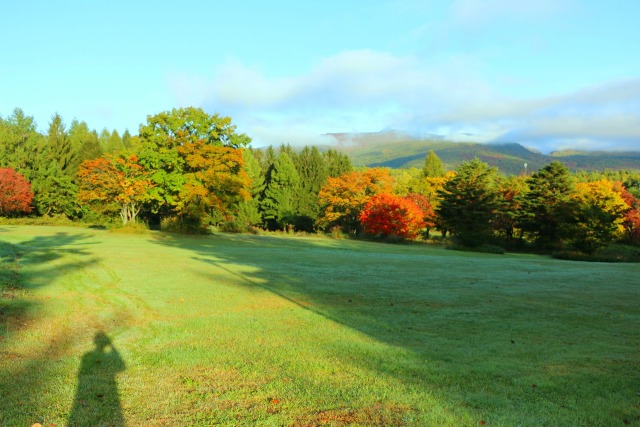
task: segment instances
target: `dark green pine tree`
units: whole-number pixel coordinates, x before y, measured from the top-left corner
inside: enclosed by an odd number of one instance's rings
[[[252,182],[251,193],[252,199],[243,202],[239,205],[238,214],[236,218],[238,223],[245,227],[261,225],[263,221],[260,209],[260,204],[262,195],[265,188],[265,182],[261,167],[258,161],[254,156],[252,150],[243,149],[244,168]]]
[[[107,150],[108,146],[108,142],[111,135],[107,128],[103,128],[99,135],[99,140],[100,146],[103,152],[108,152]]]
[[[521,196],[522,213],[519,219],[519,224],[522,230],[529,233],[540,247],[549,248],[560,246],[568,231],[567,226],[570,203],[569,197],[574,188],[574,183],[567,168],[560,162],[554,161],[533,174],[527,180],[529,191]]]
[[[77,217],[81,211],[77,201],[77,186],[74,181],[77,164],[77,154],[60,115],[56,113],[52,118],[45,141],[46,143],[43,153],[47,163],[39,167],[32,182],[32,186],[34,193],[34,203],[38,212],[42,215],[64,214],[71,218]]]
[[[274,148],[270,145],[264,152],[264,154],[260,163],[263,171],[263,175],[265,176],[265,181],[267,184],[270,175],[270,171],[275,163],[278,156]]]
[[[439,158],[433,150],[429,150],[425,160],[423,168],[422,173],[424,177],[441,177],[445,175],[445,173],[441,159]]]
[[[113,130],[106,141],[106,145],[104,149],[104,153],[114,153],[122,150],[125,148],[122,139],[117,131],[118,130]]]
[[[327,174],[330,177],[337,177],[342,175],[353,170],[353,167],[350,158],[345,154],[339,152],[333,149],[330,149],[323,154],[325,162]]]
[[[313,231],[317,219],[320,213],[320,207],[318,201],[318,194],[327,181],[327,169],[322,155],[315,146],[311,147],[305,146],[303,150],[296,156],[295,164],[300,180],[300,187],[298,195],[298,201],[299,217],[296,225],[298,229],[306,231]]]
[[[76,160],[73,166],[74,172],[77,171],[78,166],[84,161],[98,158],[103,155],[98,138],[98,136],[96,132],[89,129],[88,125],[84,122],[79,122],[75,119],[71,124],[68,133],[73,149],[76,153]]]
[[[52,168],[56,169],[55,171],[52,169],[51,173],[57,176],[64,175],[74,176],[75,171],[73,167],[76,163],[76,153],[70,140],[61,116],[57,113],[52,116],[47,136],[47,143],[49,148],[48,153]]]
[[[35,175],[35,171],[40,167],[41,163],[47,163],[42,154],[45,147],[42,135],[37,132],[35,123],[33,117],[27,116],[21,109],[16,108],[10,116],[5,119],[0,118],[0,167],[10,167],[18,172],[31,182]]]
[[[297,195],[300,183],[300,179],[293,163],[286,152],[281,152],[270,171],[264,192],[264,196],[261,202],[261,208],[266,226],[271,230],[282,229],[294,224],[296,215],[298,214],[298,206]]]
[[[279,154],[284,153],[286,153],[294,164],[296,164],[297,158],[297,153],[290,144],[283,144],[279,147],[278,152]]]
[[[438,191],[441,201],[436,212],[443,222],[445,227],[452,233],[461,245],[473,247],[486,242],[492,234],[492,221],[495,215],[497,194],[494,186],[497,169],[490,166],[475,157],[472,161],[463,162],[457,169],[455,177],[445,183],[442,189]]]
[[[122,136],[122,143],[124,148],[128,150],[129,149],[131,148],[132,144],[132,137],[128,129],[125,129],[125,130]]]

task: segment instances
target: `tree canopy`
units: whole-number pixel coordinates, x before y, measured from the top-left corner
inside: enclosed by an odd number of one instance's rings
[[[476,246],[485,242],[491,234],[496,205],[496,199],[497,195],[494,186],[497,170],[476,158],[470,161],[462,163],[456,170],[456,175],[444,184],[439,193],[441,200],[436,212],[440,216],[445,227],[450,230],[461,244],[468,246]]]

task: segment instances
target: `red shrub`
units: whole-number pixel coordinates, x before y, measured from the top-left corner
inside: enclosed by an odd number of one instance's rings
[[[32,208],[33,195],[30,183],[20,174],[10,168],[0,168],[0,216],[8,216],[30,212]]]
[[[425,225],[423,218],[424,215],[421,209],[412,201],[402,197],[384,193],[372,197],[367,204],[360,216],[360,220],[364,230],[368,234],[381,237],[392,236],[396,236],[404,238],[415,238]]]

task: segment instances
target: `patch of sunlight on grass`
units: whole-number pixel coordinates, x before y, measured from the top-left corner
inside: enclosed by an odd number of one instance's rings
[[[25,292],[7,302],[8,312],[0,321],[9,332],[0,342],[0,425],[65,424],[74,419],[90,420],[84,410],[91,407],[117,425],[119,418],[131,425],[173,426],[188,425],[390,425],[513,425],[607,425],[637,422],[638,349],[640,345],[640,292],[636,266],[616,264],[581,264],[530,255],[496,255],[449,251],[423,245],[395,245],[305,237],[230,235],[191,237],[153,232],[132,235],[59,227],[5,226],[0,238],[16,249]],[[84,360],[107,358],[96,366],[122,366],[86,374]],[[111,342],[101,350],[94,340],[102,334]],[[107,391],[86,394],[98,386]]]

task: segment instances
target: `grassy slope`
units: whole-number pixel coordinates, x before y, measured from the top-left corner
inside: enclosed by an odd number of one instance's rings
[[[344,241],[225,235],[195,238],[156,234],[129,236],[98,231],[61,228],[4,226],[0,228],[4,266],[10,264],[10,252],[17,255],[28,294],[2,301],[0,353],[0,425],[67,424],[76,393],[77,375],[82,358],[94,349],[93,336],[101,330],[110,337],[127,367],[117,377],[120,404],[86,394],[79,396],[81,405],[104,414],[121,412],[130,426],[221,425],[478,425],[482,419],[489,425],[611,425],[640,422],[638,387],[640,380],[640,285],[637,265],[562,262],[537,256],[459,253],[421,246],[403,246]]]
[[[342,149],[350,156],[355,166],[378,166],[396,168],[422,167],[426,156],[430,149],[434,150],[448,169],[454,170],[461,162],[477,157],[491,165],[499,168],[503,173],[512,174],[518,174],[523,172],[523,163],[528,163],[528,171],[534,171],[555,160],[563,162],[572,170],[640,169],[640,153],[636,152],[619,153],[613,152],[557,152],[550,155],[545,155],[531,151],[516,143],[494,144],[462,143],[442,141],[432,141],[412,140],[400,141],[394,140],[385,142],[377,141],[369,143],[364,139],[359,145],[347,146]]]

